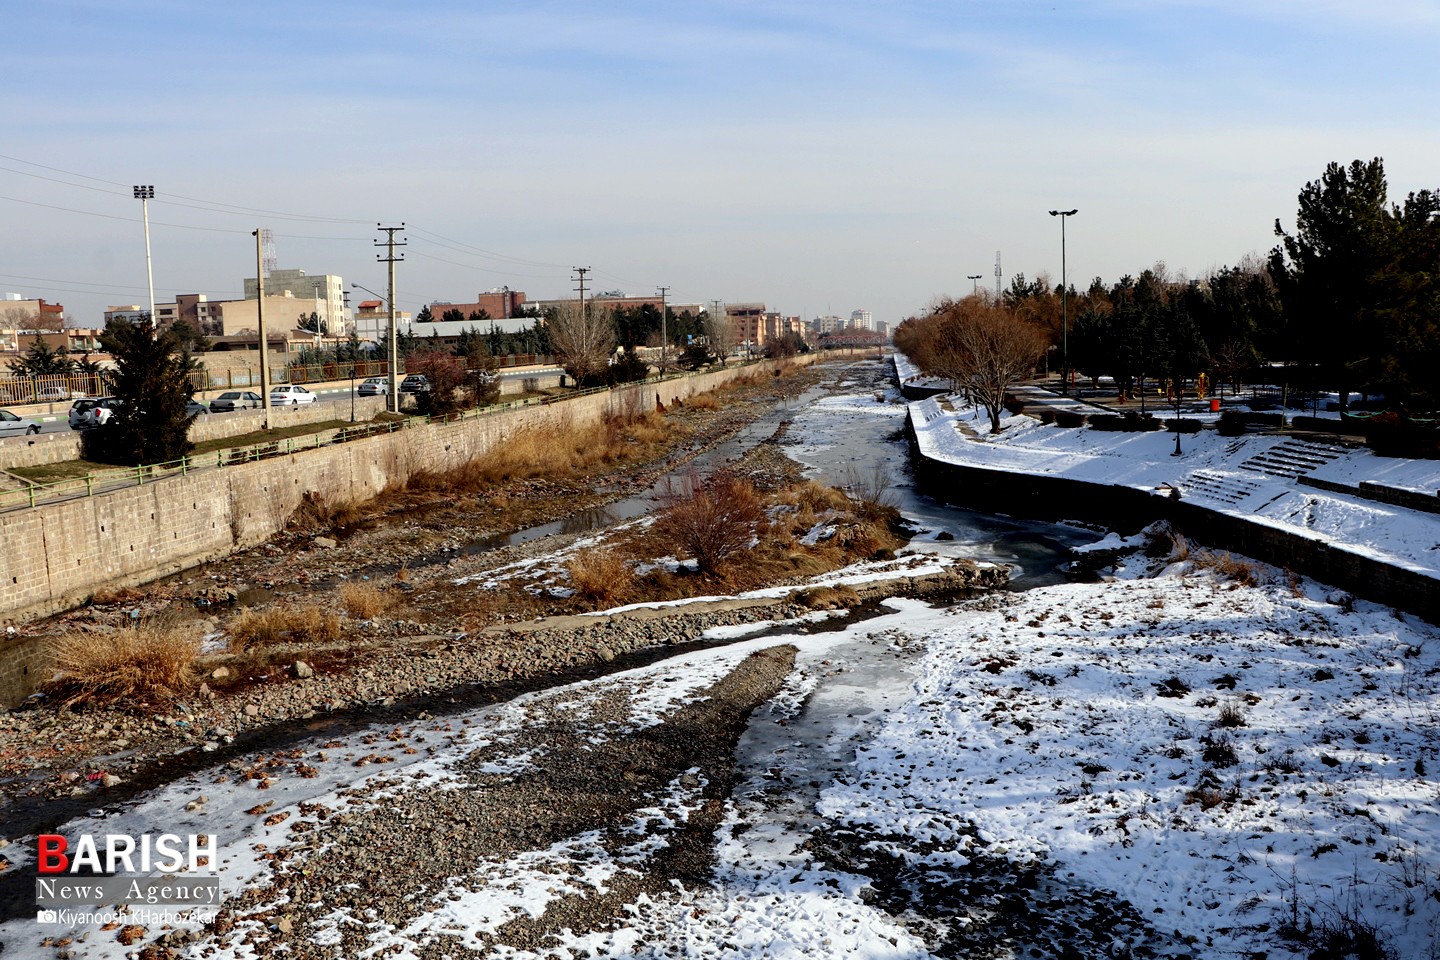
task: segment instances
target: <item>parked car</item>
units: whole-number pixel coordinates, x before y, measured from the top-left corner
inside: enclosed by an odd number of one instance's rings
[[[400,383],[399,390],[402,393],[417,393],[428,392],[432,389],[430,382],[426,376],[417,374],[412,374],[405,377]]]
[[[37,402],[59,402],[83,395],[65,388],[54,386],[50,386],[39,389],[36,394]]]
[[[274,386],[270,389],[270,404],[275,405],[296,405],[312,403],[316,400],[316,395],[299,385],[287,384]]]
[[[194,400],[187,402],[186,413],[187,416],[209,415],[210,411],[206,405]]]
[[[24,419],[5,409],[0,409],[0,437],[38,434],[41,429],[41,425],[33,419]]]
[[[258,409],[263,407],[263,398],[257,393],[246,391],[228,391],[223,393],[209,402],[209,411],[213,413],[226,412],[242,409]]]
[[[71,429],[78,430],[100,425],[107,419],[112,409],[119,401],[112,397],[102,397],[77,400],[72,403],[68,415],[68,421]]]
[[[361,396],[384,395],[388,393],[389,387],[389,378],[383,376],[367,378],[358,385],[357,393]]]

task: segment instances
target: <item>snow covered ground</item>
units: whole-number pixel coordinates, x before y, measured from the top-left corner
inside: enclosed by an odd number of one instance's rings
[[[1440,630],[1259,566],[1222,568],[1202,555],[1146,559],[1138,537],[1113,582],[1051,586],[934,609],[916,601],[889,601],[878,617],[824,633],[790,629],[465,714],[378,728],[181,780],[126,808],[62,827],[60,832],[219,832],[222,876],[231,892],[260,883],[277,844],[292,846],[301,869],[318,808],[382,809],[402,790],[464,785],[456,769],[482,749],[489,774],[503,779],[531,762],[516,733],[536,714],[572,713],[583,724],[582,703],[618,695],[631,705],[628,725],[595,725],[596,742],[660,722],[754,650],[789,642],[800,650],[782,693],[754,716],[740,752],[744,775],[718,832],[713,883],[634,900],[615,929],[566,936],[541,951],[501,950],[505,957],[927,958],[933,956],[1060,956],[1055,937],[1095,935],[1087,926],[1045,934],[1043,918],[1016,928],[987,895],[989,880],[1011,869],[1038,913],[1060,901],[1124,906],[1148,926],[1126,925],[1125,940],[1169,957],[1304,956],[1308,946],[1282,938],[1282,928],[1379,937],[1398,958],[1440,958]],[[536,914],[568,890],[604,890],[689,816],[690,788],[678,781],[634,825],[634,850],[611,855],[584,836],[504,861],[457,864],[412,925],[397,926],[338,910],[292,932],[320,947],[340,924],[366,923],[376,956],[475,956],[465,945],[510,917]],[[53,959],[59,938],[74,957],[130,957],[113,930],[44,927],[27,918],[0,925],[0,955]],[[895,418],[895,406],[864,393],[810,408],[791,425],[802,455],[825,458],[837,418]],[[1112,453],[966,441],[1035,463],[1044,455],[1077,470],[1091,457],[1126,462]],[[252,948],[201,941],[178,948],[184,957],[249,957]],[[29,870],[21,842],[5,851],[19,870]],[[1125,956],[1116,949],[1071,956]],[[1134,483],[1156,482],[1137,466]]]
[[[1440,579],[1440,515],[1391,505],[1298,483],[1299,475],[1353,488],[1367,481],[1433,496],[1440,488],[1440,461],[1412,461],[1378,457],[1365,448],[1340,448],[1281,436],[1254,434],[1226,438],[1211,430],[1181,436],[1182,456],[1174,457],[1175,435],[1167,432],[1121,433],[1048,425],[1024,414],[1002,416],[1001,433],[991,434],[988,419],[955,399],[932,397],[910,405],[921,453],[933,459],[1011,472],[1046,475],[1145,490],[1178,489],[1184,498],[1212,510],[1279,527],[1298,536],[1322,540],[1336,547]],[[896,361],[903,374],[907,364],[902,356]]]

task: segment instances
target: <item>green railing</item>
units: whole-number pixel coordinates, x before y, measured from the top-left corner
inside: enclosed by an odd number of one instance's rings
[[[93,472],[84,476],[41,483],[26,481],[24,487],[0,491],[0,511],[30,507],[81,497],[87,497],[201,471],[240,465],[391,433],[431,423],[457,423],[489,417],[526,407],[547,405],[639,386],[654,385],[691,375],[686,372],[675,372],[625,384],[579,389],[560,396],[532,397],[473,409],[449,416],[410,416],[403,420],[370,421],[305,435],[222,449],[169,462]],[[741,361],[736,367],[751,365],[752,361]]]

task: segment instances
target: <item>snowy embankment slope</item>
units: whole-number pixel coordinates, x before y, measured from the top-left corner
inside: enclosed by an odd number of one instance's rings
[[[1226,438],[1207,430],[1181,437],[1183,456],[1174,457],[1175,434],[1162,432],[1120,433],[1043,424],[1026,415],[1005,415],[1000,434],[991,434],[988,421],[956,398],[928,398],[909,405],[920,454],[933,460],[1009,472],[1049,476],[1150,491],[1173,487],[1191,504],[1267,526],[1440,580],[1440,515],[1302,485],[1294,477],[1302,474],[1350,487],[1371,480],[1429,494],[1440,488],[1440,462],[1392,460],[1359,448],[1327,448],[1283,436],[1252,434]],[[1287,477],[1275,474],[1280,458],[1294,458],[1297,449],[1312,462],[1294,462]],[[897,367],[905,377],[907,360],[897,357]]]

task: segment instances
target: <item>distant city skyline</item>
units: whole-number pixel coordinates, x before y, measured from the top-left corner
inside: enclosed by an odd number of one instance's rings
[[[385,292],[375,226],[406,224],[396,297],[403,311],[505,285],[544,300],[572,294],[571,267],[590,266],[595,287],[646,296],[665,284],[672,302],[751,301],[806,319],[863,308],[891,327],[935,298],[993,286],[997,250],[1004,275],[1061,277],[1059,226],[1048,209],[1078,209],[1067,225],[1068,279],[1077,286],[1136,273],[1157,261],[1194,277],[1272,247],[1274,220],[1293,226],[1298,191],[1330,162],[1384,156],[1393,199],[1439,185],[1434,63],[1440,7],[1426,0],[1380,0],[1361,6],[1334,0],[1092,0],[1062,5],[818,2],[468,4],[442,0],[400,8],[368,1],[231,7],[138,0],[61,0],[7,9],[8,67],[0,98],[0,290],[62,303],[76,320],[98,320],[106,306],[147,302],[144,242],[134,185],[155,185],[149,216],[157,301],[191,293],[235,299],[255,272],[254,229],[273,230],[278,264]]]

